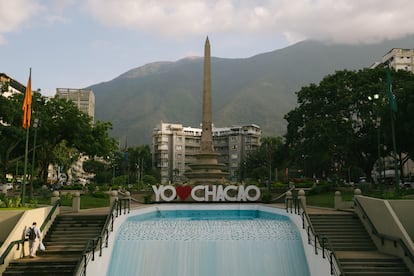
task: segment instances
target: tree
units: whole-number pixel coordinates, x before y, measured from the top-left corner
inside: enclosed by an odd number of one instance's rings
[[[280,168],[284,159],[284,145],[282,137],[262,137],[260,146],[257,150],[250,153],[241,165],[241,169],[243,173],[243,178],[263,179],[267,179],[271,180],[275,178],[273,172],[276,168]]]
[[[326,76],[318,85],[314,84],[304,87],[297,93],[298,99],[298,106],[284,117],[288,122],[287,133],[285,137],[291,163],[300,163],[304,156],[310,160],[308,169],[313,171],[318,177],[333,175],[338,175],[345,179],[348,179],[350,168],[361,169],[366,176],[370,176],[373,165],[378,158],[378,132],[381,143],[387,147],[388,152],[381,152],[382,156],[388,154],[391,149],[390,113],[386,95],[387,84],[386,79],[386,69],[380,68],[355,71],[339,71],[332,75]],[[414,77],[411,73],[397,71],[392,73],[393,85],[398,104],[400,104],[401,99],[407,100],[409,96],[404,94],[413,91],[413,83]],[[409,111],[413,107],[407,102],[404,115],[401,110],[397,115],[397,126],[405,122]],[[405,137],[410,129],[407,125],[404,131],[401,127],[397,127],[399,137]],[[369,100],[369,96],[379,93],[379,100],[375,102]],[[400,143],[400,151],[408,151],[410,146]],[[411,121],[408,125],[413,126]],[[379,127],[379,119],[381,123]]]
[[[111,154],[115,147],[116,143],[114,139],[109,137],[107,132],[111,127],[111,123],[97,121],[94,125],[88,116],[82,112],[71,102],[58,98],[47,99],[38,92],[34,92],[32,104],[32,121],[35,117],[41,121],[41,126],[37,132],[36,155],[36,164],[41,168],[39,171],[44,184],[47,178],[49,164],[53,164],[64,165],[67,169],[75,159],[81,154],[92,156],[100,156],[105,157]],[[22,110],[23,94],[15,94],[8,98],[0,97],[0,118],[2,123],[0,125],[0,171],[3,179],[5,172],[14,171],[12,167],[19,161],[23,161],[25,145],[25,133],[21,126],[22,122]],[[34,132],[31,127],[30,132],[29,143],[30,151],[33,151],[33,138]]]

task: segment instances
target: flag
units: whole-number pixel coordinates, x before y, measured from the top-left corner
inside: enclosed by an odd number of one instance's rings
[[[25,129],[29,127],[30,127],[31,115],[32,94],[31,85],[31,68],[30,71],[28,82],[26,88],[25,96],[22,108],[23,112],[23,120],[22,127]]]
[[[395,96],[392,91],[392,86],[391,73],[389,68],[387,71],[387,95],[388,97],[391,110],[393,113],[394,115],[397,111],[397,105],[396,101]]]

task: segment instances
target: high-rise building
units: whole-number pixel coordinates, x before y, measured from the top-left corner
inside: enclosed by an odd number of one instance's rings
[[[410,72],[414,73],[414,49],[393,48],[387,53],[383,56],[382,61],[383,64],[389,64],[393,69],[397,71],[400,70],[410,71]]]
[[[23,93],[24,95],[26,87],[24,85],[5,74],[4,73],[0,73],[0,83],[1,95],[5,97],[8,97],[16,93]]]
[[[79,110],[90,116],[93,123],[94,121],[94,114],[95,102],[95,98],[94,94],[92,90],[83,89],[63,88],[57,88],[56,91],[56,96],[73,102],[79,109]]]
[[[189,164],[195,164],[197,155],[200,151],[200,147],[202,128],[185,127],[180,124],[165,123],[161,122],[157,127],[153,129],[152,141],[153,166],[160,170],[161,184],[166,184],[170,182],[179,182],[187,180],[183,173],[189,170]],[[216,128],[213,126],[212,130],[214,151],[220,154],[218,161],[226,166],[223,168],[227,170],[232,181],[240,181],[239,169],[241,162],[246,158],[249,153],[255,150],[260,146],[261,130],[259,126],[252,124],[239,126]]]

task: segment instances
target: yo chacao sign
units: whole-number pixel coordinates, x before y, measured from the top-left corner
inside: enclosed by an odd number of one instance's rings
[[[198,202],[219,201],[229,201],[233,202],[244,201],[258,201],[261,195],[259,187],[252,185],[246,186],[227,185],[229,186],[217,185],[211,185],[213,186],[205,185],[192,186],[182,185],[178,186],[168,185],[162,185],[158,186],[154,185],[152,187],[155,194],[155,202],[163,201],[167,202],[175,200],[177,197],[184,202],[189,197],[193,200]]]

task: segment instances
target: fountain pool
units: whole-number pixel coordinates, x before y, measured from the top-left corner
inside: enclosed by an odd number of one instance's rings
[[[88,274],[100,275],[203,276],[225,276],[234,275],[243,276],[252,275],[271,276],[279,275],[284,276],[295,275],[326,275],[319,270],[318,274],[307,264],[315,264],[308,258],[307,249],[300,231],[285,210],[263,206],[247,204],[233,205],[181,205],[163,205],[133,211],[130,215],[118,217],[116,221],[116,229],[110,238],[111,252],[104,252],[104,257],[98,259],[88,265]],[[325,265],[327,272],[330,266]]]

